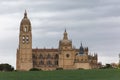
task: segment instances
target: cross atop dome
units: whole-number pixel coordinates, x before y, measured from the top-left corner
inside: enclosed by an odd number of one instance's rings
[[[65,28],[63,40],[68,40],[67,32]]]
[[[27,11],[25,9],[24,18],[27,18]]]

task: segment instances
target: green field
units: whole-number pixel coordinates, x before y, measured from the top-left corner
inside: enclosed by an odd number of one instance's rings
[[[100,70],[69,70],[53,71],[40,71],[32,72],[34,71],[22,72],[0,72],[0,80],[120,80],[120,70],[118,69],[110,69],[102,70],[98,69]]]

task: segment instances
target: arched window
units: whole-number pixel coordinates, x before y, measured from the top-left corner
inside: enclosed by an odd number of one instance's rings
[[[44,65],[44,62],[41,60],[39,64],[42,65]]]
[[[57,55],[56,53],[54,58],[57,59],[59,58],[58,53]]]
[[[56,60],[54,64],[57,65],[58,65],[58,60]]]
[[[43,59],[43,55],[41,53],[39,56],[40,59]]]
[[[49,53],[47,56],[47,59],[50,59],[51,57],[51,55]]]
[[[49,66],[52,65],[51,61],[47,61],[47,65]]]
[[[35,55],[33,54],[32,56],[34,60],[35,56]]]
[[[33,65],[37,65],[37,62],[35,61],[33,61]]]
[[[33,59],[37,59],[37,57],[34,53],[32,56]]]

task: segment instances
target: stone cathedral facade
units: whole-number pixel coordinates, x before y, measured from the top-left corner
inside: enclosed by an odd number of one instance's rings
[[[59,41],[59,45],[58,48],[54,49],[53,48],[49,49],[44,48],[42,49],[35,48],[34,50],[32,47],[32,28],[31,23],[27,16],[27,11],[26,13],[25,11],[24,16],[20,24],[19,42],[19,43],[17,51],[16,64],[16,69],[22,71],[27,71],[31,69],[32,68],[36,68],[44,70],[56,70],[57,68],[68,69],[79,69],[81,68],[86,69],[90,69],[97,68],[97,61],[98,57],[97,54],[91,55],[89,55],[89,52],[88,47],[84,48],[81,43],[80,49],[75,49],[72,45],[72,41],[68,39],[68,34],[66,30],[65,30],[63,35],[63,39]]]

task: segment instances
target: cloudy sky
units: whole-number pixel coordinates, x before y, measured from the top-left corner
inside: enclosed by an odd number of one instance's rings
[[[45,48],[43,47],[50,48],[58,48],[58,43],[61,38],[62,40],[64,30],[66,28],[69,35],[69,39],[72,40],[73,44],[76,48],[80,48],[80,43],[82,42],[84,47],[89,47],[89,52],[92,53],[98,53],[99,58],[99,62],[106,63],[110,63],[114,62],[118,63],[119,57],[118,59],[118,55],[120,52],[120,0],[0,0],[0,63],[8,63],[14,66],[15,68],[16,62],[16,50],[18,47],[19,32],[20,22],[22,20],[25,9],[27,10],[28,16],[30,20],[32,25],[33,41],[33,48]]]

